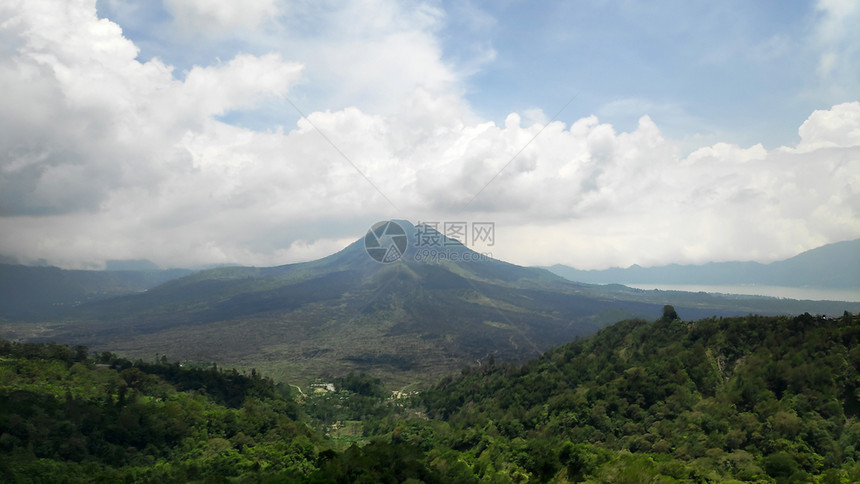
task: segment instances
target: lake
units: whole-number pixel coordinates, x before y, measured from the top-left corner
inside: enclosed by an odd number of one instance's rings
[[[860,288],[850,289],[839,289],[754,285],[700,285],[678,284],[644,284],[624,284],[630,287],[647,290],[656,289],[670,291],[679,291],[768,296],[773,297],[806,300],[824,300],[860,302]]]

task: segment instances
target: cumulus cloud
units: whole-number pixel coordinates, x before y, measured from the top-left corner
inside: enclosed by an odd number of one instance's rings
[[[8,4],[0,10],[0,103],[0,252],[28,260],[44,259],[66,267],[98,267],[107,259],[149,259],[166,267],[228,262],[268,266],[325,256],[361,236],[373,221],[394,217],[425,221],[496,221],[495,256],[522,264],[565,263],[579,267],[739,259],[774,260],[825,243],[860,236],[860,103],[852,102],[813,112],[800,128],[801,143],[778,149],[720,143],[684,150],[645,114],[626,132],[589,115],[569,124],[547,121],[540,113],[510,114],[502,125],[478,118],[462,96],[456,71],[445,64],[433,32],[445,14],[428,7],[407,14],[391,3],[376,2],[363,11],[354,5],[335,12],[327,25],[339,25],[344,31],[308,52],[321,54],[316,63],[297,62],[287,51],[238,56],[180,72],[156,58],[141,62],[137,48],[114,23],[97,17],[93,0],[56,3],[45,0]],[[258,131],[218,121],[231,111],[254,109],[290,95],[303,78],[329,78],[340,67],[350,89],[367,92],[377,85],[379,102],[311,112],[294,126]]]
[[[18,48],[0,61],[0,78],[4,88],[0,94],[5,109],[0,114],[0,141],[5,151],[0,167],[0,210],[5,215],[34,215],[98,209],[111,191],[139,186],[153,189],[168,175],[191,168],[189,154],[180,143],[187,130],[200,130],[215,115],[234,109],[248,108],[267,96],[282,95],[299,78],[300,65],[283,62],[278,55],[239,56],[225,65],[191,69],[183,83],[174,78],[172,68],[155,59],[142,63],[136,60],[138,49],[122,35],[121,29],[110,21],[97,18],[93,2],[64,2],[59,12],[54,1],[21,2],[5,12],[1,35],[13,38]]]
[[[826,110],[817,110],[800,126],[799,131],[801,142],[796,148],[801,151],[809,151],[821,148],[833,147],[846,148],[860,145],[860,102],[852,102],[838,105]]]
[[[650,117],[642,117],[634,131],[619,133],[593,116],[581,119],[567,128],[559,122],[549,126],[467,207],[468,200],[489,180],[540,130],[540,125],[522,125],[518,115],[510,116],[503,127],[490,123],[465,129],[449,153],[436,159],[448,176],[442,181],[430,166],[417,176],[415,189],[425,204],[434,206],[454,220],[464,207],[477,219],[495,219],[501,230],[492,253],[503,258],[529,264],[549,264],[561,261],[578,267],[595,268],[618,265],[682,262],[699,263],[711,260],[775,260],[821,244],[856,237],[860,230],[860,145],[851,134],[860,124],[855,116],[860,110],[856,102],[813,113],[800,131],[804,141],[797,147],[767,150],[760,144],[744,147],[722,142],[705,146],[684,157],[676,142],[665,138]]]

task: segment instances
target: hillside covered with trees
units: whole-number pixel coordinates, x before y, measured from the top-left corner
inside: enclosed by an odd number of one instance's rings
[[[90,354],[82,347],[0,341],[0,480],[7,482],[473,482],[855,482],[860,481],[860,421],[860,317],[847,313],[835,319],[818,316],[717,318],[685,322],[668,306],[660,321],[627,320],[605,328],[592,337],[565,344],[520,367],[493,361],[478,368],[468,368],[407,399],[391,399],[376,378],[352,373],[336,381],[338,392],[299,392],[258,374],[208,367],[190,367],[166,361],[133,362],[108,353]]]
[[[659,322],[627,321],[608,327],[591,338],[565,345],[522,367],[495,366],[444,381],[421,397],[431,417],[445,422],[451,448],[473,457],[474,469],[503,470],[541,481],[556,479],[626,482],[649,482],[655,478],[684,481],[808,481],[814,476],[824,482],[860,482],[858,400],[860,373],[860,319],[847,313],[838,320],[812,316],[719,318],[684,323],[669,307]]]

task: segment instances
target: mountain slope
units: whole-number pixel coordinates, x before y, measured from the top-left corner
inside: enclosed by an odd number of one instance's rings
[[[393,381],[428,380],[491,355],[506,359],[520,359],[535,355],[558,341],[588,334],[620,316],[659,312],[657,304],[636,301],[621,303],[575,294],[585,286],[570,283],[543,270],[519,267],[499,261],[459,262],[448,260],[431,263],[414,261],[409,250],[397,264],[381,264],[368,257],[362,239],[336,254],[316,261],[270,268],[220,268],[177,279],[138,295],[119,297],[74,308],[64,322],[39,333],[42,339],[59,339],[141,356],[159,353],[178,359],[215,360],[255,366],[283,377],[337,375],[355,369],[372,371]],[[448,258],[472,251],[450,241]]]
[[[600,287],[570,282],[543,269],[522,267],[482,257],[461,244],[437,234],[441,243],[434,260],[427,260],[425,248],[416,246],[416,227],[406,221],[396,221],[405,233],[405,251],[396,263],[377,263],[365,249],[366,239],[361,239],[337,253],[316,261],[267,268],[227,267],[200,272],[165,283],[140,294],[119,297],[71,308],[60,321],[6,327],[8,337],[68,342],[145,358],[166,353],[171,359],[215,361],[243,367],[255,367],[281,380],[301,380],[342,375],[354,370],[371,372],[391,385],[428,381],[466,365],[490,359],[521,360],[536,356],[551,346],[593,333],[604,325],[629,317],[658,317],[664,304],[674,304],[684,317],[813,311],[829,313],[860,309],[860,304],[844,306],[750,298],[739,300],[704,295],[635,290],[619,286]]]
[[[557,265],[547,268],[552,272],[573,281],[603,284],[609,283],[628,284],[653,283],[670,284],[756,284],[795,287],[860,288],[860,239],[827,245],[807,251],[788,259],[765,264],[754,262],[727,262],[698,265],[672,265],[644,268],[637,265],[626,268],[614,268],[603,270],[579,270],[562,265]]]

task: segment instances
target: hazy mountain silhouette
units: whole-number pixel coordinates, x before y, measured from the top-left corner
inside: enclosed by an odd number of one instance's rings
[[[562,265],[547,267],[550,271],[572,281],[602,284],[612,283],[623,284],[657,283],[662,284],[702,284],[715,285],[748,284],[800,287],[838,288],[843,289],[860,288],[860,239],[827,245],[807,251],[788,259],[767,264],[752,262],[726,262],[697,265],[670,265],[645,268],[636,265],[626,268],[613,268],[605,270],[580,270]]]
[[[160,270],[119,270],[103,271],[81,270],[65,270],[54,267],[33,267],[14,264],[0,264],[0,319],[17,320],[42,319],[63,313],[71,307],[85,303],[126,294],[137,293],[171,280],[187,275],[193,271],[182,269]]]

